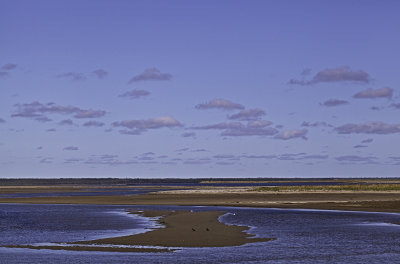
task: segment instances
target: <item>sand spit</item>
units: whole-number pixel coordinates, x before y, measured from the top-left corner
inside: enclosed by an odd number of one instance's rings
[[[165,226],[165,228],[156,229],[148,232],[134,235],[86,241],[81,241],[75,242],[81,244],[91,244],[132,245],[151,246],[174,247],[214,247],[239,246],[247,243],[271,241],[271,238],[255,238],[251,235],[245,232],[249,228],[245,226],[226,225],[218,221],[218,217],[224,214],[224,212],[214,211],[199,212],[183,211],[170,211],[164,212],[151,211],[142,213],[145,216],[160,216],[159,223]]]
[[[2,247],[15,248],[62,250],[85,251],[133,252],[171,252],[183,247],[215,247],[238,246],[248,243],[269,241],[274,239],[268,238],[255,238],[251,235],[245,232],[250,227],[242,226],[228,225],[221,223],[218,219],[225,212],[213,211],[198,212],[186,211],[133,211],[132,214],[139,214],[148,217],[158,217],[158,223],[165,227],[139,234],[86,241],[79,241],[61,244],[41,245],[11,245]]]

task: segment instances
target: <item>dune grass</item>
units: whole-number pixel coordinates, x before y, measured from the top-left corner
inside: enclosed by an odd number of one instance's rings
[[[253,188],[254,191],[263,192],[306,192],[311,191],[309,192],[316,191],[352,191],[356,192],[367,191],[375,191],[379,192],[390,191],[400,191],[400,184],[356,184],[352,185],[318,185],[312,186],[308,185],[296,186],[273,186]]]

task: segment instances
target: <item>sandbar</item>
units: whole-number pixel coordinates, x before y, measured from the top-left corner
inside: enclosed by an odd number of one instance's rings
[[[214,247],[239,246],[248,243],[270,241],[272,238],[256,238],[252,235],[245,232],[250,227],[244,226],[227,225],[219,222],[218,217],[226,213],[217,211],[194,212],[188,211],[171,211],[169,212],[151,213],[152,216],[160,216],[159,222],[166,227],[164,228],[156,229],[148,232],[134,235],[101,239],[88,241],[79,241],[74,243],[85,244],[101,244],[124,245],[160,246],[165,247]],[[149,216],[150,212],[144,212],[143,216]]]
[[[185,211],[145,211],[143,212],[133,211],[132,214],[139,214],[148,217],[158,217],[158,221],[163,227],[143,233],[132,235],[85,241],[78,241],[67,243],[68,245],[42,245],[38,246],[32,245],[10,245],[2,247],[15,248],[42,249],[59,250],[90,251],[134,252],[167,252],[177,250],[173,248],[194,247],[216,247],[239,246],[247,243],[262,242],[273,240],[273,238],[260,238],[245,232],[250,228],[246,226],[227,225],[219,221],[219,217],[226,213],[218,211],[205,211],[201,212]],[[148,246],[146,247],[125,247],[123,246]]]

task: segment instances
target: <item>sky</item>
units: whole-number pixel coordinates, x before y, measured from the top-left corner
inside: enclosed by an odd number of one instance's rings
[[[201,177],[399,177],[400,165],[400,73],[400,1],[329,1],[295,0],[269,1],[221,0],[217,1],[83,0],[0,0],[0,178],[29,177],[51,178],[68,177],[196,178]]]

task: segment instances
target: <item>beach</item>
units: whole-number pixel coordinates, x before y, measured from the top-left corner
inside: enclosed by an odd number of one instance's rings
[[[378,212],[400,212],[400,191],[294,191],[290,192],[258,191],[254,191],[254,188],[236,187],[223,187],[189,188],[187,187],[183,190],[179,190],[157,191],[144,194],[134,195],[123,195],[75,196],[30,197],[22,198],[0,198],[0,203],[52,204],[93,204],[116,205],[188,205],[211,206],[257,207],[276,208],[293,208],[335,210],[365,211]],[[54,191],[51,187],[47,187],[46,192]],[[14,192],[19,192],[18,187],[13,187]],[[26,192],[25,188],[20,192]],[[0,194],[2,193],[1,187]]]

